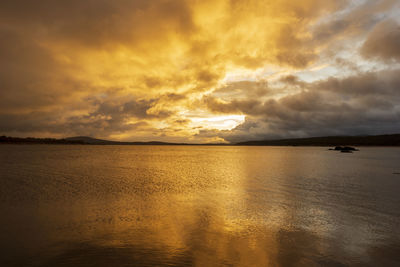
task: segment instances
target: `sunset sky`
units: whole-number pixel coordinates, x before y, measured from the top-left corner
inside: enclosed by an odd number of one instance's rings
[[[234,142],[246,140],[335,135],[383,134],[400,132],[400,0],[268,0],[71,0],[65,1],[43,0],[2,0],[0,6],[0,135],[46,137],[65,137],[83,135],[114,140],[135,141],[210,142]]]

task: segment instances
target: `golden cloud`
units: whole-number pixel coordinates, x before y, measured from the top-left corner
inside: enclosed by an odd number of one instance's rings
[[[334,56],[326,59],[332,48],[329,44],[350,25],[349,14],[356,14],[360,17],[369,12],[366,4],[355,8],[346,1],[329,0],[325,1],[315,0],[294,1],[286,0],[265,1],[247,0],[207,0],[203,1],[179,0],[114,0],[31,1],[25,0],[4,0],[0,12],[0,79],[2,88],[0,92],[0,115],[2,119],[1,131],[5,134],[28,135],[92,135],[105,138],[112,137],[126,140],[209,141],[219,137],[202,137],[198,135],[200,127],[204,130],[225,130],[241,123],[240,119],[222,118],[219,124],[208,118],[228,112],[230,117],[248,115],[244,110],[258,109],[253,97],[270,98],[274,95],[290,94],[289,86],[278,89],[279,79],[300,71],[310,71],[313,64],[335,60]],[[256,80],[229,81],[232,73],[239,77],[243,73],[259,73]],[[369,32],[368,23],[374,25],[379,21],[368,20],[358,32],[357,39]],[[379,2],[380,11],[385,12],[396,3]],[[337,23],[343,15],[348,23]]]

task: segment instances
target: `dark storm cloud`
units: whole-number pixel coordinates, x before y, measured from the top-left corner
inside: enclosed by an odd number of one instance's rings
[[[257,99],[242,101],[235,100],[228,102],[211,97],[205,99],[209,109],[215,112],[226,113],[240,113],[248,115],[245,123],[230,131],[213,131],[227,140],[234,141],[254,139],[326,135],[347,134],[373,134],[400,131],[400,70],[373,73],[369,72],[341,79],[333,78],[311,83],[305,83],[302,91],[277,99],[271,99],[263,101]],[[207,130],[199,134],[211,134]],[[288,79],[292,81],[297,79]]]
[[[160,131],[188,141],[202,127],[199,136],[213,133],[231,140],[241,137],[315,134],[324,130],[332,132],[372,131],[381,121],[390,132],[398,128],[394,120],[398,113],[398,82],[393,72],[361,73],[358,61],[348,55],[360,52],[368,60],[380,62],[381,66],[399,59],[398,24],[386,17],[399,1],[383,0],[378,1],[314,0],[297,1],[283,0],[266,1],[252,0],[235,1],[215,0],[194,1],[188,0],[84,0],[57,1],[3,0],[0,6],[0,134],[48,136],[57,135],[90,135],[106,137],[118,134],[118,138],[131,139],[142,129],[142,137],[153,138]],[[355,74],[347,79],[330,79],[309,83],[292,74],[298,72],[312,74],[321,65],[329,65],[339,68],[346,75]],[[221,132],[209,129],[223,129],[232,123],[220,114],[246,114],[246,122],[233,130]],[[360,51],[353,44],[362,42],[367,39]],[[221,120],[210,120],[214,116],[221,116]],[[275,76],[269,81],[270,74]]]
[[[166,102],[178,102],[186,97],[175,92],[136,99],[124,93],[124,100],[118,99],[125,88],[115,88],[94,82],[102,78],[111,82],[114,78],[112,72],[101,71],[99,76],[84,73],[84,63],[91,68],[109,63],[100,58],[86,62],[81,60],[97,50],[104,54],[111,53],[116,45],[131,48],[144,43],[168,39],[171,33],[177,36],[185,35],[195,30],[189,6],[183,1],[158,0],[154,1],[131,1],[119,0],[115,1],[91,0],[53,1],[43,0],[34,2],[25,0],[4,1],[0,5],[0,129],[1,133],[23,134],[28,133],[49,135],[62,133],[69,134],[92,134],[97,131],[103,135],[135,129],[136,125],[144,126],[146,120],[165,119],[173,113],[159,103]],[[157,76],[149,79],[143,78],[146,88],[165,86],[165,80]],[[98,94],[112,95],[106,100],[94,100]],[[169,82],[172,87],[180,81],[172,77]],[[133,84],[139,89],[141,84]]]
[[[148,100],[142,99],[137,100],[115,99],[91,99],[86,101],[91,104],[94,110],[86,114],[66,117],[61,120],[59,115],[52,112],[33,112],[21,114],[16,114],[8,113],[0,115],[0,132],[19,132],[23,133],[36,132],[48,132],[70,134],[75,134],[99,136],[107,136],[113,133],[118,133],[136,129],[148,125],[146,120],[161,119],[165,119],[173,114],[171,111],[159,109],[150,113],[149,110],[158,104],[158,99],[152,99]],[[135,122],[130,121],[135,120]]]

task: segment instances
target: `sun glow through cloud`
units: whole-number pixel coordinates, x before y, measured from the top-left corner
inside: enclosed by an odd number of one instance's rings
[[[179,0],[89,1],[50,1],[4,0],[0,9],[0,83],[0,116],[1,134],[22,136],[61,137],[80,135],[133,141],[144,140],[208,142],[215,139],[230,142],[255,139],[342,134],[369,134],[400,131],[397,114],[400,109],[399,78],[399,1],[385,0],[373,1],[321,0],[291,1],[287,0],[259,1],[206,0],[202,1]]]
[[[215,115],[211,117],[193,118],[191,119],[192,123],[190,124],[194,127],[202,126],[206,129],[228,130],[231,130],[245,121],[245,115],[233,115],[217,116]]]

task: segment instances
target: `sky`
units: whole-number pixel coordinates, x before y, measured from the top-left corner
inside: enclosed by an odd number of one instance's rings
[[[159,141],[204,143],[336,135],[354,135],[400,133],[400,1],[396,0],[166,0],[2,0],[0,6],[0,135],[61,138],[82,135],[121,141]]]

